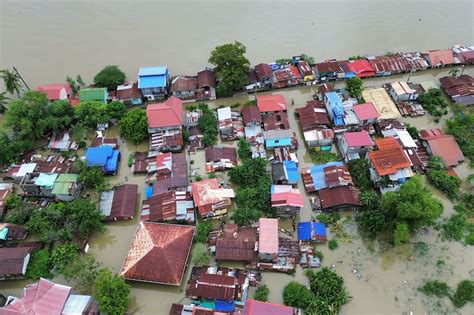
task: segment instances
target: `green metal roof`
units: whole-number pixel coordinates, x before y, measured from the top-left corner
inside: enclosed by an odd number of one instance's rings
[[[79,178],[79,175],[75,174],[60,174],[56,180],[53,187],[52,193],[57,195],[58,194],[69,194],[69,190],[71,186],[71,184],[78,182]]]
[[[79,95],[80,101],[99,101],[106,102],[107,98],[107,89],[105,88],[85,88],[87,89],[83,89],[79,90]]]
[[[47,189],[52,188],[58,176],[58,174],[54,173],[40,173],[36,180],[35,181],[35,185],[41,186],[47,188]]]

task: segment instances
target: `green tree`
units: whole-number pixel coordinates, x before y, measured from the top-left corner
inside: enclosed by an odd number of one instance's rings
[[[199,108],[202,110],[202,114],[198,121],[198,127],[203,134],[203,142],[205,146],[209,146],[213,145],[216,141],[218,132],[217,125],[217,120],[216,116],[212,110],[210,110],[206,104],[198,104]]]
[[[263,284],[259,285],[253,297],[254,299],[259,301],[268,302],[268,298],[270,291],[267,285]]]
[[[208,248],[206,244],[202,243],[197,243],[196,245],[195,243],[192,253],[192,261],[194,265],[200,267],[204,266],[209,265],[210,260],[210,256]]]
[[[80,75],[77,75],[75,80],[72,78],[68,76],[66,78],[66,82],[70,85],[72,94],[77,94],[80,89],[85,87],[85,83]]]
[[[447,73],[453,77],[457,77],[458,73],[459,75],[460,70],[456,68],[453,68]]]
[[[127,284],[122,276],[113,273],[108,269],[104,269],[99,274],[95,282],[94,294],[93,295],[99,305],[100,312],[112,315],[120,315],[125,313],[128,307],[129,299],[129,295],[131,287]]]
[[[448,197],[452,199],[456,198],[460,188],[461,184],[461,180],[457,177],[448,175],[447,171],[443,170],[428,170],[428,178],[433,185],[448,195]]]
[[[346,82],[346,88],[349,93],[350,96],[353,97],[360,98],[362,94],[363,89],[364,91],[363,83],[362,79],[361,79],[357,77],[352,77],[354,78],[349,78]]]
[[[362,190],[359,195],[359,199],[364,208],[368,210],[374,210],[378,208],[379,198],[378,194],[374,191],[370,190]]]
[[[4,164],[4,165],[18,161],[26,150],[31,147],[31,141],[27,140],[22,140],[15,138],[11,138],[4,132],[0,131],[0,164]]]
[[[342,306],[348,302],[350,298],[349,294],[345,287],[343,278],[333,271],[326,267],[323,267],[320,271],[316,272],[310,271],[306,273],[310,281],[310,288],[314,297],[313,300],[315,302],[309,304],[306,310],[313,314],[338,314]]]
[[[336,239],[332,239],[334,240],[330,240],[328,243],[328,247],[330,250],[334,250],[338,248],[338,243]]]
[[[377,238],[378,234],[383,231],[387,223],[386,224],[385,216],[383,212],[377,209],[370,209],[361,213],[357,219],[358,225],[361,230],[371,239]]]
[[[55,267],[55,269],[58,273],[62,273],[66,269],[75,261],[78,256],[78,246],[73,243],[67,242],[60,245],[54,249],[51,259]]]
[[[310,57],[310,56],[303,53],[301,53],[300,56],[301,60],[302,60],[306,61],[309,65],[314,66],[315,64],[315,62],[314,57]]]
[[[99,166],[95,166],[91,167],[84,167],[82,171],[80,173],[79,179],[84,185],[85,186],[90,188],[94,188],[98,190],[104,190],[107,186],[107,184],[106,179],[102,170]]]
[[[235,223],[242,226],[248,226],[259,219],[261,217],[261,213],[257,210],[256,209],[244,208],[239,208],[235,209],[233,214],[231,218],[234,222]]]
[[[56,241],[71,241],[74,239],[83,239],[95,231],[102,232],[106,229],[102,221],[103,217],[102,213],[98,210],[95,204],[85,199],[78,199],[68,203],[61,203],[53,204],[46,208],[34,212],[26,225],[29,231],[36,234],[40,240],[48,243]]]
[[[30,260],[26,272],[26,276],[31,279],[35,281],[42,277],[50,279],[53,278],[53,274],[51,272],[52,265],[48,249],[37,249],[32,252]]]
[[[208,221],[202,221],[197,224],[196,229],[196,233],[194,239],[196,243],[203,243],[207,244],[208,236],[209,238],[209,233],[212,229],[212,223]]]
[[[245,160],[243,164],[236,167],[232,169],[228,172],[230,179],[233,183],[240,185],[244,187],[256,187],[258,184],[261,178],[269,177],[269,173],[267,169],[267,160],[260,158],[251,159]]]
[[[435,88],[431,88],[426,92],[418,97],[418,101],[422,106],[426,110],[433,116],[440,117],[448,111],[444,111],[448,105],[448,104],[440,89]]]
[[[19,205],[14,208],[9,208],[8,211],[5,221],[12,224],[25,225],[29,220],[34,211],[37,209],[36,206],[26,203],[21,202]]]
[[[124,103],[120,101],[112,101],[107,105],[109,116],[113,119],[120,120],[123,118],[127,111],[126,107]]]
[[[452,240],[461,241],[467,231],[469,225],[466,216],[463,212],[454,214],[441,225],[442,232],[441,233],[442,239],[447,240]]]
[[[452,118],[446,122],[447,126],[446,132],[454,136],[462,151],[464,155],[468,157],[472,162],[474,159],[474,138],[472,135],[472,130],[474,130],[474,114],[465,112],[465,113],[456,115],[453,120]]]
[[[238,157],[242,160],[251,159],[252,157],[251,144],[244,138],[240,138],[238,144]]]
[[[8,69],[2,69],[4,70],[0,70],[0,76],[2,77],[6,91],[11,94],[17,94],[18,97],[20,97],[20,89],[21,87],[20,78],[16,71],[11,71]]]
[[[260,215],[261,211],[268,214],[272,213],[272,210],[270,198],[271,178],[263,177],[257,182],[256,186],[252,187],[243,186],[237,191],[235,200],[238,208],[245,209],[251,209],[249,210],[243,210],[244,217],[246,216],[251,219],[259,219],[255,216]]]
[[[246,48],[242,43],[235,41],[234,43],[230,43],[218,46],[212,51],[209,60],[210,63],[215,66],[215,70],[218,81],[217,94],[220,96],[230,96],[235,92],[242,89],[247,82],[247,75],[250,68],[250,62],[244,55],[246,52]]]
[[[123,84],[126,78],[125,73],[119,69],[118,65],[107,65],[95,75],[94,80],[94,85],[98,87],[105,87],[109,90],[116,90],[117,86]]]
[[[6,92],[0,92],[0,113],[2,113],[6,110],[8,102],[11,99],[6,96]]]
[[[422,287],[418,288],[419,291],[429,296],[435,296],[441,298],[446,297],[444,296],[449,296],[450,292],[450,289],[448,285],[444,282],[443,282],[436,280],[429,280],[431,281],[426,281],[424,285]]]
[[[87,127],[96,128],[97,124],[101,123],[105,123],[109,122],[111,118],[107,105],[101,102],[97,101],[81,101],[74,109],[75,117],[79,123]]]
[[[306,309],[308,302],[312,296],[311,291],[305,286],[295,281],[290,281],[285,287],[283,291],[283,301],[285,305],[293,307],[302,309]]]
[[[459,283],[458,284],[455,292],[452,298],[452,301],[454,305],[458,308],[462,307],[469,302],[474,302],[474,281],[470,280],[464,280]]]
[[[350,172],[354,182],[354,184],[362,190],[368,189],[372,187],[372,183],[370,178],[370,174],[369,170],[370,168],[368,160],[364,159],[353,159],[355,160],[350,160],[347,164],[349,171]]]
[[[442,158],[438,156],[431,156],[427,165],[428,169],[433,170],[446,170],[446,167],[444,162]]]
[[[99,275],[102,270],[101,264],[95,260],[94,255],[87,254],[82,256],[78,259],[74,260],[74,262],[65,268],[62,273],[66,280],[74,284],[74,288],[80,292],[85,293],[89,293],[93,290],[95,283],[96,279],[98,279]]]
[[[406,129],[407,131],[413,139],[419,139],[419,132],[417,128],[416,127],[409,124],[406,124]]]
[[[403,223],[397,222],[395,227],[394,236],[394,244],[397,245],[408,242],[409,238],[409,229],[407,224]]]
[[[148,139],[148,123],[146,113],[143,109],[136,108],[126,113],[120,122],[120,130],[121,136],[131,141],[135,144],[138,144]]]

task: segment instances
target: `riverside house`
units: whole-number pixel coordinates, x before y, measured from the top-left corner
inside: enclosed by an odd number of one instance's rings
[[[143,96],[149,101],[157,100],[166,98],[168,94],[168,89],[170,77],[167,66],[160,66],[156,67],[144,67],[140,68],[138,76],[138,87],[142,92]]]
[[[59,100],[63,100],[68,99],[68,98],[71,94],[71,86],[67,83],[56,83],[58,84],[54,84],[40,85],[35,88],[36,91],[40,91],[46,93],[48,100],[52,101]]]
[[[103,103],[107,103],[108,95],[108,93],[106,88],[87,88],[79,90],[79,97],[80,101],[98,101]]]

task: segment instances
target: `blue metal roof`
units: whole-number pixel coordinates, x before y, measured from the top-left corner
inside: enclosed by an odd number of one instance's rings
[[[166,75],[168,71],[167,66],[159,66],[157,67],[141,67],[139,71],[139,76],[147,76],[162,75]]]
[[[107,172],[116,172],[118,168],[118,164],[120,153],[118,150],[114,150],[111,157],[107,159],[106,167],[105,168]]]
[[[313,226],[314,234],[318,236],[326,237],[326,227],[324,223],[314,222],[313,221]]]
[[[87,149],[86,154],[86,164],[88,167],[97,166],[104,168],[108,172],[115,172],[118,167],[118,161],[120,154],[119,150],[115,150],[110,146],[102,146],[98,147],[92,147]]]
[[[154,75],[152,76],[144,76],[139,77],[138,82],[138,87],[139,89],[150,88],[155,88],[166,87],[167,83],[167,75]]]
[[[298,224],[298,240],[303,241],[307,240],[311,240],[311,222],[302,222]]]
[[[290,138],[285,138],[283,139],[269,139],[265,140],[266,146],[268,148],[282,147],[287,146],[291,146],[292,143],[292,139]]]
[[[314,186],[316,190],[321,190],[319,189],[327,188],[327,184],[324,172],[324,168],[331,166],[344,166],[344,163],[339,161],[335,161],[337,162],[331,162],[324,164],[318,165],[314,165],[310,167],[310,173],[313,180]]]
[[[344,115],[344,109],[342,101],[339,96],[336,92],[330,92],[325,94],[329,102],[333,115],[333,121],[336,126],[339,125],[344,125],[343,117]]]
[[[292,161],[284,161],[283,163],[287,173],[289,183],[297,183],[299,179],[298,167],[297,166],[296,162]]]
[[[215,310],[219,311],[228,312],[232,312],[235,310],[235,306],[234,301],[221,300],[217,299],[215,302]]]

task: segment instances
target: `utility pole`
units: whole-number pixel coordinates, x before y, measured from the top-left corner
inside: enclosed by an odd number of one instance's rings
[[[14,70],[21,80],[23,84],[27,89],[29,92],[30,90],[30,88],[29,87],[18,71],[15,66],[13,66],[13,70]]]
[[[413,67],[412,67],[409,74],[407,79],[407,83],[409,83],[411,75],[412,75],[413,71]]]

